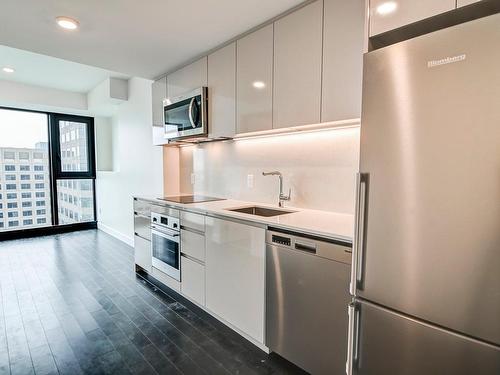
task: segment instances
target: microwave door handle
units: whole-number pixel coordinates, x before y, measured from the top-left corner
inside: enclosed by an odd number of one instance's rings
[[[189,119],[189,120],[191,124],[192,128],[196,128],[196,123],[195,125],[192,113],[194,105],[194,103],[196,99],[197,98],[193,97],[190,102],[188,111]]]

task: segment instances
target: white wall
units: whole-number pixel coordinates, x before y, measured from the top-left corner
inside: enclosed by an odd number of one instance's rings
[[[228,198],[266,203],[277,204],[278,190],[278,178],[274,176],[262,176],[263,171],[277,170],[283,173],[285,189],[292,188],[291,200],[288,205],[300,208],[306,208],[353,214],[354,210],[355,178],[359,163],[359,127],[307,133],[215,143],[180,148],[180,187],[182,193],[201,193]],[[250,189],[247,185],[247,174],[254,175],[254,187]],[[191,184],[191,173],[195,173],[195,184]]]
[[[86,114],[87,106],[87,98],[86,94],[67,91],[50,88],[42,87],[16,82],[4,80],[0,80],[0,105],[18,108],[57,112],[63,113]]]
[[[117,112],[112,118],[112,148],[113,172],[97,172],[96,189],[98,220],[99,228],[131,244],[133,240],[133,210],[132,195],[145,195],[162,196],[163,182],[162,147],[152,146],[151,126],[152,122],[151,103],[151,81],[133,77],[129,82],[129,100],[119,106]]]

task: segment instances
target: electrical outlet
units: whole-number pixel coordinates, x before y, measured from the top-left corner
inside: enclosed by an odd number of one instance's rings
[[[191,184],[194,185],[196,180],[196,176],[195,173],[191,173]]]
[[[253,188],[254,186],[254,175],[252,174],[248,174],[247,177],[247,187],[249,188]]]

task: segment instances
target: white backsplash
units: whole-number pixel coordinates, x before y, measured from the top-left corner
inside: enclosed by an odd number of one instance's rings
[[[274,176],[262,176],[263,171],[279,170],[284,176],[284,189],[286,194],[291,187],[291,201],[286,203],[290,206],[344,213],[354,213],[355,179],[359,163],[359,127],[325,131],[223,142],[208,143],[203,145],[184,147],[180,148],[180,188],[182,193],[193,193],[213,195],[228,198],[273,204],[277,204],[278,190],[278,178]],[[253,189],[247,186],[247,175],[253,175],[254,183]],[[194,184],[192,184],[192,174],[194,174]]]

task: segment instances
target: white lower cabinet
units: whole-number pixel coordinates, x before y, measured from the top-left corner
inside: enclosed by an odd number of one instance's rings
[[[195,261],[183,256],[181,259],[181,273],[182,277],[181,286],[181,293],[200,305],[205,306],[205,266]]]
[[[263,343],[264,339],[265,268],[265,229],[218,218],[206,217],[206,258],[205,262],[206,300],[206,306],[209,310],[258,342]]]
[[[135,264],[139,266],[148,272],[151,272],[152,264],[151,242],[146,240],[136,235],[134,237],[134,250]]]

